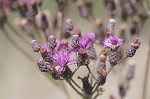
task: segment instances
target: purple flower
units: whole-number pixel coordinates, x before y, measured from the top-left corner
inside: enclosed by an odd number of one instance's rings
[[[91,42],[89,42],[89,40],[87,38],[83,37],[80,39],[80,48],[87,49],[91,48],[93,46]]]
[[[44,46],[44,48],[46,48],[48,53],[52,53],[52,50],[49,46],[47,42]]]
[[[58,53],[53,56],[53,60],[58,66],[55,67],[56,71],[60,73],[64,73],[65,72],[67,67],[69,66],[67,65],[75,64],[76,62],[76,60],[75,59],[71,59],[70,57],[70,53],[62,51],[59,51]]]
[[[110,34],[108,38],[105,39],[104,43],[104,47],[107,48],[111,48],[111,50],[116,51],[122,44],[123,40],[119,38],[115,35],[114,34]]]
[[[96,40],[95,33],[88,33],[84,35],[85,36],[81,38],[80,41],[80,47],[84,49],[90,49],[93,45],[93,44]]]
[[[91,33],[87,33],[83,36],[86,37],[90,42],[94,43],[96,40],[96,34],[92,32]]]

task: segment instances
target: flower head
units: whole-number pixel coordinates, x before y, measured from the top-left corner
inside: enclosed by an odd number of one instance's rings
[[[70,57],[70,53],[69,52],[59,51],[58,53],[53,56],[53,60],[58,66],[55,67],[56,71],[60,73],[61,73],[65,72],[67,67],[69,66],[67,65],[75,64],[76,62],[76,60],[75,59],[71,59]]]
[[[90,42],[94,43],[96,40],[96,34],[92,32],[91,33],[87,33],[83,36],[86,37],[88,39],[89,39]]]
[[[72,32],[73,35],[79,35],[80,38],[81,36],[81,30],[79,29],[74,29]]]
[[[83,38],[80,39],[80,48],[88,49],[92,47],[92,43],[91,42],[90,43],[88,39],[83,37]]]
[[[57,42],[58,43],[56,49],[58,51],[64,51],[71,52],[71,48],[70,47],[72,46],[69,46],[69,42],[65,39],[62,40]]]
[[[116,51],[122,44],[123,40],[119,38],[115,35],[114,34],[110,34],[108,38],[105,39],[104,43],[104,47],[107,48],[111,48],[111,50]]]
[[[95,33],[88,33],[84,35],[85,36],[81,38],[80,41],[80,47],[84,49],[90,49],[93,45],[93,44],[96,40]]]
[[[141,42],[140,38],[136,37],[135,39],[134,37],[132,44],[131,42],[131,46],[135,48],[136,49],[138,49],[140,46]]]

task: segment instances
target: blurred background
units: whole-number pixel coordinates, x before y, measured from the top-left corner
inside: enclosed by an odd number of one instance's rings
[[[18,33],[26,40],[30,43],[32,39],[22,31],[18,25],[18,20],[21,18],[17,12],[9,11],[7,13],[7,19],[12,27],[16,29],[17,33],[11,30],[8,24],[4,25],[8,35],[0,28],[0,99],[68,99],[62,90],[55,84],[50,79],[45,73],[40,72],[36,63],[36,60],[40,58],[39,54],[33,52],[31,46],[25,43],[23,39],[18,36],[17,37]],[[124,99],[142,99],[143,86],[146,68],[146,64],[148,55],[149,45],[150,32],[149,28],[150,24],[150,19],[147,19],[144,23],[143,28],[138,35],[141,37],[142,43],[140,48],[132,59],[136,62],[135,76],[130,84],[130,88],[127,93]],[[113,72],[111,72],[107,79],[106,84],[102,87],[105,89],[104,93],[97,99],[109,99],[110,94],[113,94],[116,98],[114,99],[120,99],[118,92],[118,83],[123,74],[130,59],[127,59],[124,66],[124,70],[121,74],[119,71],[120,70],[118,66],[116,66]],[[78,9],[78,2],[74,2],[69,5],[67,18],[73,19],[72,20],[75,28],[81,29],[82,33],[91,32],[93,31],[93,25],[88,21],[80,16]],[[107,27],[107,24],[110,17],[109,12],[105,5],[104,0],[94,0],[93,5],[93,13],[95,18],[103,21],[105,27]],[[117,2],[116,7],[117,6],[115,20],[116,18],[116,26],[115,30],[118,35],[121,25],[125,24],[127,29],[126,34],[127,38],[127,42],[125,49],[127,49],[134,36],[131,36],[130,31],[131,23],[132,19],[122,22],[120,15],[120,6]],[[40,9],[41,10],[47,9],[51,20],[54,20],[54,18],[57,14],[58,8],[57,4],[55,0],[43,0],[43,4]],[[28,58],[21,52],[15,47],[9,39],[10,36],[16,44],[32,57],[32,59]],[[146,90],[147,94],[145,99],[150,99],[150,93],[149,95],[150,87],[150,73],[148,73],[147,87]],[[69,91],[70,95],[75,99],[81,99],[68,85],[65,85]],[[81,69],[78,73],[83,76],[84,72]],[[102,47],[96,46],[96,50],[101,50]],[[150,6],[150,1],[147,0],[147,1]],[[56,35],[60,35],[55,33],[54,33]]]

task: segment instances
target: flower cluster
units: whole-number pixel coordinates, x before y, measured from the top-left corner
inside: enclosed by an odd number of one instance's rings
[[[92,98],[95,92],[102,92],[99,90],[99,86],[104,85],[106,81],[107,76],[114,66],[123,61],[118,59],[118,52],[119,46],[120,48],[123,43],[123,39],[121,39],[115,35],[115,22],[117,22],[113,19],[110,19],[108,26],[108,33],[103,43],[103,48],[100,54],[97,54],[94,47],[94,43],[96,42],[96,36],[93,32],[82,35],[80,29],[75,29],[71,26],[70,19],[66,22],[69,22],[67,26],[72,35],[72,39],[71,42],[65,39],[60,40],[56,39],[54,35],[50,35],[46,44],[42,47],[40,45],[36,40],[32,40],[31,43],[34,52],[40,52],[41,55],[43,59],[39,59],[37,62],[39,68],[42,72],[46,72],[50,74],[55,80],[66,80],[67,83],[80,95],[85,98],[90,99]],[[82,89],[73,79],[73,77],[76,72],[81,66],[85,66],[86,67],[88,71],[88,75],[82,78],[83,77],[78,76],[78,79],[81,79],[83,85]],[[136,51],[140,46],[141,42],[139,38],[135,38],[131,44],[131,47],[127,50],[126,55],[126,56],[123,60],[134,55]],[[98,58],[99,62],[99,63],[97,67],[97,77],[95,77],[90,69],[89,65],[92,60],[97,60]],[[107,57],[109,58],[110,68],[109,70],[106,69],[107,63],[106,65]],[[69,66],[73,64],[76,64],[76,68],[77,69],[73,70]],[[95,84],[90,83],[89,78],[90,77],[91,77],[95,80]],[[129,79],[133,77],[132,72],[131,75],[127,75],[127,79]],[[76,87],[83,91],[83,93],[80,92]],[[99,58],[96,57],[100,55]]]
[[[76,64],[78,60],[77,59],[79,58],[71,58],[71,54],[75,52],[78,53],[78,57],[80,57],[82,52],[81,53],[81,49],[85,50],[84,54],[85,52],[87,55],[88,50],[93,47],[93,45],[95,41],[95,33],[87,33],[83,36],[81,36],[78,34],[76,33],[79,31],[74,30],[73,38],[71,44],[70,42],[70,45],[68,41],[64,39],[59,41],[59,40],[56,39],[54,35],[50,35],[48,39],[48,41],[42,48],[36,40],[32,40],[31,42],[33,50],[36,52],[40,52],[40,53],[44,60],[52,65],[53,68],[54,66],[54,70],[60,74],[62,74],[67,70],[68,66],[72,64]],[[83,61],[83,65],[85,62],[86,61]]]

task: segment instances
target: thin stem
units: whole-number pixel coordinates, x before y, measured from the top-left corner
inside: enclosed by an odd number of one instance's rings
[[[119,64],[123,61],[127,59],[128,57],[127,56],[125,57],[116,63]]]
[[[110,66],[109,70],[107,72],[107,77],[108,75],[112,70],[115,66]],[[117,64],[119,64],[124,61],[124,60],[128,58],[127,55],[126,57],[117,62]]]
[[[143,91],[142,95],[142,99],[146,99],[146,94],[147,96],[146,90],[148,86],[147,87],[148,79],[149,71],[150,57],[150,37],[149,40],[149,49],[147,59],[145,71],[144,80],[143,86],[143,90],[142,93]]]
[[[89,67],[90,66],[86,66],[89,71],[89,72],[93,77],[96,81],[96,78],[92,73]]]
[[[97,84],[97,82],[95,82],[92,89],[94,89],[94,88]]]
[[[100,85],[97,85],[92,94],[94,94],[98,89]]]
[[[92,62],[93,66],[92,64],[93,69],[92,67],[92,72],[96,71],[95,70],[95,63],[97,62],[94,61]],[[93,77],[91,77],[90,82],[92,86],[93,83]]]
[[[96,99],[99,95],[98,91],[97,93],[94,97],[93,99]]]
[[[114,66],[110,66],[109,70],[107,72],[107,77],[109,73],[110,73]]]
[[[83,90],[72,78],[71,80],[77,87],[83,91]]]
[[[72,76],[74,75],[79,68],[81,66],[77,66],[77,68],[73,71],[73,75]]]
[[[71,82],[66,80],[66,81],[77,93],[82,97],[83,97],[82,93],[81,93],[73,86]]]
[[[5,33],[4,34],[13,46],[19,50],[23,55],[24,53],[24,57],[25,55],[29,60],[34,61],[34,59],[26,52],[14,41],[5,29],[3,29],[1,30]]]

